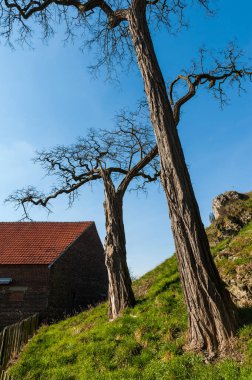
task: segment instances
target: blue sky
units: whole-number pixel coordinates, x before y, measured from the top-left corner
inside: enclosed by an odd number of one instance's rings
[[[1,172],[0,205],[1,221],[9,221],[18,220],[22,215],[9,204],[3,204],[4,199],[14,190],[30,184],[46,189],[53,182],[44,178],[41,169],[30,162],[35,150],[73,142],[77,136],[84,135],[88,127],[109,127],[113,125],[113,117],[124,106],[134,109],[135,102],[142,96],[142,81],[137,69],[133,69],[128,73],[119,74],[120,84],[107,82],[102,73],[96,78],[90,76],[87,66],[93,62],[93,55],[87,52],[82,53],[79,48],[80,44],[77,39],[74,45],[70,44],[64,45],[62,29],[60,29],[54,38],[44,45],[37,36],[34,40],[34,49],[16,47],[14,51],[4,44],[0,45],[0,158]],[[239,97],[236,91],[230,91],[230,104],[222,110],[209,93],[203,90],[185,107],[179,129],[184,151],[204,223],[208,225],[212,198],[216,195],[227,190],[234,189],[245,192],[252,189],[251,171],[252,123],[252,83],[245,86],[247,91]],[[250,0],[243,0],[238,7],[235,1],[221,0],[215,2],[218,11],[215,17],[209,17],[197,7],[190,11],[190,28],[175,36],[170,36],[167,32],[153,33],[155,47],[165,78],[173,79],[183,68],[188,67],[201,46],[218,49],[224,48],[228,42],[235,39],[238,45],[246,51],[248,57],[252,57],[252,35],[251,22],[252,4]],[[138,196],[132,193],[125,196],[124,211],[129,265],[133,273],[139,275],[154,267],[173,253],[174,247],[166,202],[161,187],[150,185],[147,198],[143,193]],[[92,189],[88,187],[82,191],[79,199],[69,210],[66,198],[61,197],[53,205],[53,214],[48,216],[45,211],[34,208],[32,215],[35,220],[65,221],[92,220],[96,222],[101,238],[104,239],[103,192],[101,185],[94,185]]]

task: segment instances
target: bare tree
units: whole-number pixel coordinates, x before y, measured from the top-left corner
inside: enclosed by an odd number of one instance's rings
[[[170,201],[174,200],[174,205],[170,203],[175,220],[172,224],[175,236],[177,236],[176,247],[180,246],[178,254],[179,270],[189,317],[188,345],[195,350],[205,348],[210,355],[215,355],[219,351],[227,348],[238,324],[238,318],[236,309],[227,290],[220,277],[211,255],[207,239],[203,225],[201,224],[202,231],[200,235],[200,217],[198,207],[188,210],[186,200],[179,205],[174,197],[175,189],[170,192]],[[191,68],[178,76],[170,84],[168,94],[173,113],[175,125],[179,123],[181,114],[181,107],[195,96],[200,87],[210,90],[222,108],[229,100],[225,89],[226,85],[237,88],[239,93],[244,90],[242,83],[245,78],[252,79],[252,72],[250,68],[245,68],[240,62],[243,56],[243,52],[239,50],[231,43],[225,50],[209,59],[210,53],[203,49],[200,50],[200,58],[198,62],[194,62]],[[175,96],[175,88],[180,85],[186,88],[185,95]],[[188,171],[184,167],[184,186],[189,185]],[[190,185],[186,192],[187,197],[191,196],[192,187]],[[184,215],[183,219],[184,223],[180,220],[180,215]],[[174,187],[176,182],[174,177]]]
[[[13,1],[2,0],[2,10],[1,23],[4,37],[9,38],[16,22],[19,26],[20,39],[27,39],[32,31],[26,21],[31,17],[43,26],[46,38],[52,31],[51,24],[56,15],[66,21],[68,35],[72,35],[72,27],[87,27],[88,33],[93,37],[88,40],[91,45],[97,40],[101,45],[101,57],[98,65],[104,63],[111,63],[113,57],[118,57],[120,62],[124,62],[123,58],[128,50],[131,57],[135,54],[143,80],[153,128],[155,133],[161,164],[161,179],[168,203],[179,266],[180,275],[184,291],[189,317],[188,347],[194,350],[205,350],[210,353],[225,349],[234,334],[237,324],[237,316],[231,300],[220,279],[211,257],[208,241],[201,219],[197,202],[194,193],[177,130],[171,102],[168,95],[165,82],[155,52],[149,29],[149,22],[162,23],[170,28],[174,15],[178,17],[180,26],[184,24],[184,9],[191,4],[189,0],[115,0],[88,0],[84,1],[74,0],[17,0]],[[199,4],[208,9],[209,0],[198,0]],[[197,83],[196,81],[189,91],[191,95]],[[193,77],[189,77],[188,85],[193,81]],[[238,71],[234,65],[232,73]],[[198,78],[202,82],[208,78]],[[77,16],[73,11],[77,9]],[[214,87],[215,75],[212,83]],[[180,102],[176,107],[180,109]]]
[[[136,113],[127,114],[125,112],[117,117],[117,126],[113,131],[99,130],[89,130],[87,137],[78,139],[76,144],[69,146],[58,146],[48,151],[38,152],[34,162],[40,164],[48,175],[57,177],[57,186],[46,195],[31,187],[17,191],[9,197],[8,201],[14,201],[17,207],[21,206],[24,212],[23,218],[29,218],[29,205],[40,205],[50,210],[49,205],[51,200],[63,194],[67,194],[71,205],[82,186],[98,181],[103,182],[105,200],[104,205],[106,236],[104,245],[109,284],[108,296],[109,300],[109,319],[115,319],[124,308],[135,304],[135,300],[131,285],[131,281],[126,258],[126,243],[123,216],[123,197],[130,184],[135,180],[133,190],[146,190],[146,183],[156,181],[159,176],[159,164],[157,156],[157,149],[152,131],[148,126],[141,125],[138,114],[136,126]]]

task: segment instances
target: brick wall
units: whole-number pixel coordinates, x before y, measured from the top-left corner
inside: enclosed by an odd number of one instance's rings
[[[13,279],[12,283],[8,285],[0,285],[0,329],[5,326],[19,321],[34,313],[42,311],[46,309],[48,301],[49,270],[47,265],[0,265],[0,277],[9,277]]]
[[[103,247],[94,224],[77,239],[75,243],[71,245],[65,253],[61,255],[51,267],[49,306],[49,315],[53,317],[64,313],[69,314],[74,311],[78,311],[90,305],[93,305],[107,298],[107,289],[108,287],[107,272],[105,265],[105,257]]]

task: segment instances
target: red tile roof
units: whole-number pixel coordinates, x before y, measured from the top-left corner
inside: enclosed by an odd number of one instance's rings
[[[90,226],[91,226],[93,222],[0,222],[0,264],[50,264],[79,236]]]

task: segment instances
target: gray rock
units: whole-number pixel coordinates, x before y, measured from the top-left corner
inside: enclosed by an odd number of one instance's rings
[[[240,193],[236,191],[228,191],[223,194],[218,195],[218,196],[213,199],[212,206],[213,212],[215,219],[217,219],[222,216],[224,216],[225,210],[225,205],[229,202],[235,201],[238,200],[244,200],[248,198],[248,195]]]
[[[241,265],[236,267],[236,272],[233,279],[228,276],[223,276],[223,280],[225,281],[228,286],[229,290],[234,301],[239,307],[252,307],[252,264],[247,264],[245,265]]]

